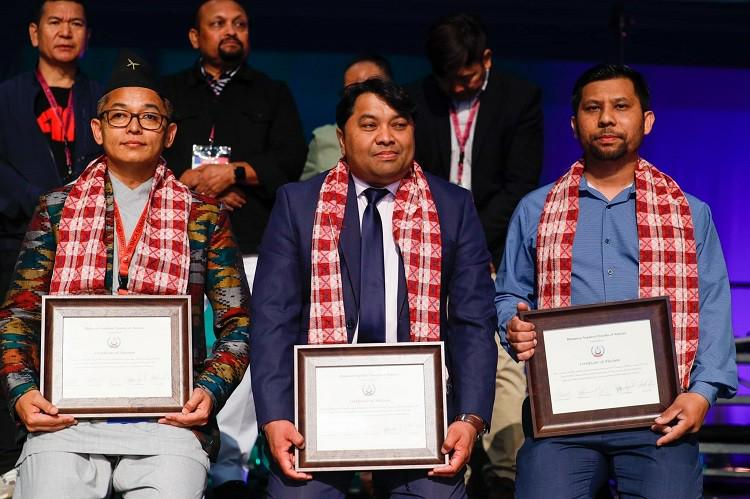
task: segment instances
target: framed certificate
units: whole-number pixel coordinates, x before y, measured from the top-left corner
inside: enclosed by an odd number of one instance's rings
[[[520,319],[535,324],[537,343],[534,356],[527,362],[528,384],[535,437],[542,437],[651,426],[656,417],[670,405],[680,392],[674,349],[669,301],[667,296],[594,305],[521,312]]]
[[[300,471],[362,470],[418,468],[430,468],[447,463],[448,457],[440,452],[446,433],[444,350],[442,342],[352,345],[295,346],[295,425],[305,438],[305,448],[296,451],[296,468]]]
[[[60,412],[80,418],[145,417],[158,417],[170,412],[180,412],[192,392],[192,343],[189,296],[44,296],[42,306],[41,392],[43,396],[59,408]]]

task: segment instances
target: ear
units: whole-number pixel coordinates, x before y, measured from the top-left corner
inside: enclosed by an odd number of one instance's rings
[[[339,128],[337,126],[336,133],[339,144],[342,158],[346,156],[344,140],[344,135],[343,131]]]
[[[655,114],[651,111],[646,111],[644,114],[644,135],[648,135],[651,131],[655,122]]]
[[[573,134],[573,136],[577,139],[578,139],[577,126],[576,118],[575,116],[571,116],[570,120],[570,124]]]
[[[199,46],[199,34],[197,29],[192,27],[189,31],[188,35],[191,46],[194,50],[198,50]]]
[[[90,123],[91,128],[92,132],[95,142],[99,145],[103,145],[102,125],[101,120],[97,118],[93,118]]]
[[[38,26],[36,23],[32,22],[30,23],[29,24],[28,29],[31,45],[36,48],[38,48],[39,43],[38,38]]]
[[[177,131],[177,127],[176,123],[170,123],[167,128],[164,140],[164,148],[170,148],[174,141]]]
[[[488,48],[484,50],[482,57],[482,64],[485,70],[489,70],[491,68],[492,64],[492,53],[491,49]]]

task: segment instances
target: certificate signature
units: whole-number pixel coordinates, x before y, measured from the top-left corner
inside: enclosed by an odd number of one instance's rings
[[[654,404],[659,402],[659,396],[650,323],[648,319],[581,327],[544,330],[544,336],[552,409],[553,414],[557,414]]]

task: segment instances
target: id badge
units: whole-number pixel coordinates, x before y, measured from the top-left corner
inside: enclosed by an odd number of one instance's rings
[[[192,152],[192,163],[191,168],[195,168],[205,164],[227,164],[230,162],[231,150],[231,146],[203,145],[193,145]]]

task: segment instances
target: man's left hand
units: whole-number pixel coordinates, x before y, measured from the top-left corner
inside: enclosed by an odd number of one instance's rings
[[[227,164],[204,164],[199,167],[200,175],[194,190],[202,194],[215,197],[224,191],[235,183],[234,164],[231,163]]]
[[[210,417],[213,405],[213,400],[208,392],[201,388],[195,388],[190,398],[185,404],[181,413],[171,413],[158,420],[159,423],[167,424],[183,428],[187,428],[206,425]]]
[[[677,440],[687,433],[695,433],[701,428],[707,412],[710,406],[708,402],[702,395],[695,393],[682,393],[675,400],[660,416],[655,419],[655,424],[651,426],[651,430],[655,432],[665,434],[655,442],[659,446],[668,444]]]
[[[443,477],[450,477],[461,471],[469,460],[476,438],[477,432],[473,425],[467,422],[461,421],[456,421],[449,426],[446,438],[440,451],[444,454],[452,453],[448,464],[436,467],[428,473],[428,476]]]

